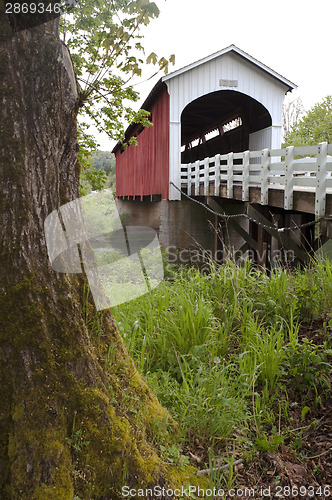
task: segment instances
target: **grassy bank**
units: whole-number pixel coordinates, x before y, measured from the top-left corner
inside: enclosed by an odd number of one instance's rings
[[[258,460],[261,454],[284,452],[295,454],[297,462],[305,461],[307,452],[303,446],[305,433],[316,421],[326,406],[331,389],[332,299],[332,261],[313,262],[308,268],[300,270],[277,269],[268,275],[254,268],[249,262],[238,268],[231,260],[219,267],[211,266],[211,273],[203,275],[196,269],[168,269],[167,279],[152,292],[133,301],[114,308],[113,312],[120,331],[139,369],[162,403],[180,424],[181,431],[178,442],[161,449],[165,461],[175,463],[188,459],[200,469],[208,468],[222,460],[227,467],[210,473],[211,481],[227,484],[237,481],[231,464],[236,460],[248,465]]]

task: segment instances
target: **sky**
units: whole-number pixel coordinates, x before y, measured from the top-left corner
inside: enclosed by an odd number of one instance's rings
[[[313,2],[305,2],[298,0],[280,0],[276,1],[252,0],[155,0],[161,14],[140,32],[144,37],[143,44],[146,50],[146,55],[153,51],[159,56],[168,57],[175,53],[175,66],[170,68],[170,72],[185,66],[233,44],[249,54],[297,85],[298,89],[292,93],[292,97],[301,97],[306,111],[332,92],[332,0],[317,0]],[[155,83],[164,74],[160,74],[147,82],[138,83],[135,87],[141,94],[140,105],[144,101]],[[114,142],[98,135],[101,149],[108,150],[113,148]],[[144,71],[142,80],[149,77],[154,71],[151,65]]]

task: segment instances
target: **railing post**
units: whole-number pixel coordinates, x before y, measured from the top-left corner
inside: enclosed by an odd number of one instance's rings
[[[321,216],[325,215],[326,200],[327,180],[327,164],[328,142],[323,142],[318,145],[318,150],[316,164],[316,182],[315,205],[315,215]]]
[[[260,153],[262,153],[261,164],[261,177],[260,182],[261,180],[261,204],[263,205],[267,205],[268,203],[268,189],[269,181],[270,159],[270,154],[269,149],[265,149]]]
[[[193,164],[191,163],[190,162],[187,166],[187,193],[190,197],[191,195],[191,184],[192,168]]]
[[[204,160],[204,196],[208,196],[209,194],[209,157],[206,157]]]
[[[220,170],[221,172],[220,163],[220,154],[217,154],[215,157],[215,196],[219,196],[220,192]]]
[[[249,174],[250,160],[250,156],[249,151],[245,151],[243,155],[243,167],[242,188],[242,201],[249,201]]]
[[[234,169],[233,158],[234,154],[232,152],[227,154],[227,198],[233,198],[233,193],[234,173]]]
[[[290,146],[286,148],[285,159],[285,180],[284,203],[284,208],[287,210],[293,210],[293,197],[294,177],[293,173],[294,169],[294,146]]]
[[[199,170],[200,165],[200,161],[198,159],[195,163],[195,196],[199,195],[199,180],[200,168]]]

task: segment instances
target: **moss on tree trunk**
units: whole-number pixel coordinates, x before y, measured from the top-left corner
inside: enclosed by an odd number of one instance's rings
[[[96,312],[90,297],[86,297],[85,276],[60,274],[52,270],[48,260],[43,227],[47,215],[63,204],[78,197],[79,167],[77,163],[76,120],[79,98],[70,56],[58,38],[56,21],[17,34],[0,44],[0,99],[1,103],[0,138],[0,216],[1,220],[0,255],[0,499],[5,500],[71,500],[76,495],[85,500],[120,499],[122,485],[141,486],[195,484],[191,468],[177,470],[162,462],[157,455],[159,444],[171,441],[176,425],[137,372],[118,332],[110,311]]]

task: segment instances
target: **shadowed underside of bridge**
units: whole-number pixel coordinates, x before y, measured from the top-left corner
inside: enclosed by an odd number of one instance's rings
[[[305,263],[318,251],[325,251],[330,252],[332,247],[327,245],[332,237],[332,224],[324,218],[317,222],[317,218],[313,213],[295,210],[285,211],[281,202],[284,193],[279,192],[276,197],[272,196],[271,205],[262,206],[260,202],[258,188],[249,189],[252,194],[250,202],[236,201],[236,194],[233,202],[222,197],[209,196],[200,198],[210,208],[216,213],[225,214],[227,217],[219,218],[216,214],[214,226],[215,233],[214,252],[217,257],[221,255],[221,261],[228,253],[237,258],[249,258],[261,266],[272,267],[278,263],[294,263],[301,262]],[[308,207],[313,205],[308,199]],[[234,218],[234,214],[240,216]],[[302,200],[299,200],[302,207]]]
[[[249,259],[261,266],[269,268],[279,264],[289,264],[306,263],[317,252],[325,252],[332,257],[332,222],[314,215],[314,193],[305,193],[305,203],[300,192],[296,192],[294,199],[295,210],[285,210],[283,206],[284,192],[277,189],[271,190],[269,204],[264,206],[260,204],[260,188],[251,186],[249,190],[250,201],[241,201],[241,187],[234,187],[234,198],[227,199],[225,186],[220,188],[220,195],[216,197],[211,185],[208,196],[204,194],[204,186],[200,186],[200,195],[195,194],[193,189],[191,195],[192,199],[188,199],[184,188],[181,201],[162,200],[153,202],[149,199],[117,200],[120,211],[126,214],[126,225],[146,225],[154,228],[158,233],[161,246],[170,263],[204,266],[210,259],[220,264],[228,255],[237,260]],[[332,208],[332,194],[327,197],[327,206]]]

